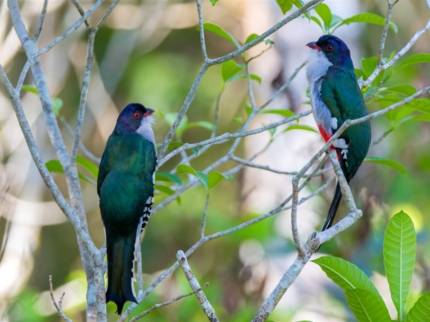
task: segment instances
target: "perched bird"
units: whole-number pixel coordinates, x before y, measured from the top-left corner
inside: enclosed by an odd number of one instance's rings
[[[310,94],[314,117],[323,139],[327,142],[332,136],[343,124],[348,119],[353,120],[367,115],[366,106],[354,72],[354,67],[350,55],[350,50],[342,40],[332,35],[324,35],[315,42],[311,42],[306,45],[312,49],[308,62],[306,75],[310,86]],[[349,127],[333,142],[332,149],[336,149],[342,170],[348,183],[354,176],[367,154],[370,145],[371,135],[370,121],[366,121]],[[339,182],[336,187],[335,194],[329,210],[327,218],[323,226],[322,231],[331,227],[342,197]]]
[[[154,134],[151,127],[152,119],[151,115],[154,111],[137,103],[127,105],[119,116],[115,127],[107,142],[100,164],[97,185],[97,191],[100,198],[100,210],[105,229],[107,249],[108,277],[108,285],[106,295],[106,302],[113,301],[117,306],[117,313],[121,314],[125,301],[131,301],[137,303],[132,285],[135,246],[139,241],[138,237],[147,224],[149,218],[153,200],[154,184],[154,174],[157,162]]]

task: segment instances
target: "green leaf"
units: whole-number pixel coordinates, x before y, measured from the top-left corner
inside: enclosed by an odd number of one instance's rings
[[[402,108],[409,107],[422,112],[426,113],[430,113],[430,99],[424,98],[418,98],[420,99],[416,99],[404,105]]]
[[[96,178],[98,177],[99,170],[97,166],[94,163],[87,159],[81,156],[77,156],[76,159],[76,163],[82,166]]]
[[[366,162],[374,163],[384,165],[391,167],[396,170],[400,172],[405,175],[407,174],[407,171],[406,170],[399,162],[392,160],[384,158],[376,157],[367,157],[363,160]]]
[[[243,123],[243,121],[242,117],[236,117],[232,120],[235,122],[241,124]]]
[[[195,122],[191,122],[186,125],[183,131],[193,128],[197,127],[204,128],[210,131],[213,130],[214,126],[212,123],[205,121],[199,121]]]
[[[384,235],[383,252],[385,271],[390,288],[391,296],[397,310],[399,320],[403,320],[404,307],[408,296],[410,284],[413,275],[416,252],[416,235],[412,221],[408,215],[400,210],[390,221],[387,227]]]
[[[334,27],[334,26],[343,21],[343,20],[340,16],[334,15],[332,15],[331,24],[330,23],[330,28]]]
[[[322,20],[323,20],[325,27],[325,29],[328,29],[330,27],[332,18],[332,14],[330,9],[326,4],[322,3],[315,7],[314,9]]]
[[[185,164],[182,164],[177,167],[176,172],[179,174],[183,173],[187,173],[192,175],[197,176],[197,174],[195,170],[190,166]]]
[[[233,59],[230,59],[222,64],[221,68],[221,72],[222,76],[224,82],[227,82],[229,79],[230,78],[235,75],[244,68],[244,65],[240,65],[236,63]]]
[[[382,91],[389,92],[405,95],[403,96],[410,96],[416,93],[417,91],[415,87],[409,84],[399,84],[401,85],[397,85],[382,89],[384,90]]]
[[[208,176],[201,171],[196,171],[196,175],[197,177],[206,189],[209,189]]]
[[[234,44],[238,49],[240,46],[239,42],[228,32],[226,31],[222,28],[215,24],[211,23],[204,23],[203,26],[204,30],[214,33],[220,36]]]
[[[64,170],[59,160],[51,160],[45,163],[45,164],[49,172],[58,173],[64,173]],[[78,173],[78,178],[80,179],[96,186],[97,184],[95,181],[82,174],[79,171]]]
[[[430,54],[426,53],[420,53],[412,55],[401,62],[396,68],[397,69],[405,67],[413,64],[426,63],[430,62]]]
[[[268,45],[273,45],[276,43],[270,39],[265,39],[265,44]]]
[[[358,288],[356,289],[347,289],[345,293],[348,304],[352,311],[355,316],[359,322],[392,322],[386,307],[382,302],[378,301],[377,297],[373,293],[363,289]]]
[[[229,82],[240,79],[247,79],[247,75],[245,74],[237,74],[229,78],[226,82]],[[262,80],[260,76],[254,74],[250,74],[250,79],[253,80],[254,80],[261,84]]]
[[[23,84],[22,86],[22,90],[36,94],[38,94],[38,91],[36,87],[26,84]]]
[[[52,101],[52,105],[54,113],[57,116],[59,116],[59,113],[62,107],[63,107],[63,103],[62,99],[58,98],[53,98]]]
[[[171,142],[170,142],[168,146],[168,150],[172,150],[180,147],[184,145],[184,143],[183,142],[173,141]]]
[[[404,322],[430,322],[430,292],[427,292],[419,298],[412,308],[411,308],[406,317],[406,321]]]
[[[364,273],[363,271],[353,264],[341,258],[336,257],[332,256],[323,256],[311,262],[313,262],[320,266],[322,270],[326,273],[329,278],[341,288],[345,291],[349,289],[362,289],[372,293],[378,298],[380,302],[383,302],[382,298],[372,282],[370,280]]]
[[[356,76],[357,80],[361,78],[361,76],[364,80],[365,76],[365,75],[363,71],[359,69],[354,69],[354,72]]]
[[[171,182],[179,186],[183,184],[181,179],[177,176],[173,174],[166,172],[157,172],[156,175],[155,179],[161,181],[166,181]]]
[[[286,117],[291,117],[295,115],[296,114],[292,111],[287,109],[268,109],[270,110],[265,110],[260,114],[277,114]]]
[[[246,40],[245,43],[246,44],[250,42],[259,37],[259,35],[254,33],[250,35],[249,35]]]
[[[304,130],[312,132],[319,133],[316,129],[310,126],[306,125],[298,124],[294,124],[296,125],[291,125],[286,128],[283,132],[286,132],[292,130]]]
[[[284,14],[290,10],[292,9],[293,4],[292,0],[276,0],[277,3],[283,14]]]
[[[174,190],[167,186],[161,185],[154,185],[154,188],[160,192],[165,194],[169,196],[173,195],[175,192]],[[179,206],[180,204],[181,206],[181,199],[179,196],[175,199]]]
[[[311,19],[313,21],[324,31],[324,28],[320,20],[315,16],[311,16],[310,20]]]
[[[363,70],[364,74],[368,77],[372,74],[376,67],[378,59],[377,57],[372,57],[368,58],[362,58],[361,63]]]
[[[371,13],[362,13],[343,20],[335,29],[343,25],[348,25],[351,23],[366,23],[379,25],[384,26],[385,24],[385,19],[382,17],[378,15]],[[397,27],[394,23],[390,22],[389,24],[389,28],[393,30],[396,34],[397,32]]]
[[[211,3],[214,7],[215,5],[218,1],[219,0],[217,0],[210,0]]]
[[[230,176],[224,176],[222,173],[214,171],[212,172],[210,172],[208,176],[208,189],[212,189],[214,187],[223,180],[225,179],[230,180],[234,177]]]
[[[247,116],[250,116],[253,110],[251,105],[248,103],[246,103],[245,108],[245,109]]]
[[[295,6],[299,9],[303,7],[304,6],[304,2],[301,0],[292,0],[292,1],[294,5]],[[310,20],[311,18],[311,16],[309,12],[305,12],[304,14],[307,19]]]

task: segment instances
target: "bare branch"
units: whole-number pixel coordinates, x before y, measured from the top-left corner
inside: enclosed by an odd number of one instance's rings
[[[391,4],[391,0],[387,0],[388,4],[388,8],[385,23],[382,34],[380,43],[380,47],[379,51],[378,58],[377,66],[379,67],[381,64],[384,51],[385,43],[391,19],[393,8],[396,2],[392,3]]]
[[[186,256],[182,250],[178,250],[176,257],[191,287],[196,293],[196,295],[205,314],[211,322],[217,322],[219,321],[216,315],[215,311],[210,303],[207,299],[204,293],[201,289],[200,285],[198,281],[195,277],[187,261]]]
[[[200,40],[203,57],[205,62],[209,61],[208,60],[207,49],[206,51],[205,37],[203,23],[203,15],[201,5],[201,0],[196,0],[197,8],[198,12],[199,28]]]
[[[377,66],[373,73],[369,76],[367,80],[365,81],[360,80],[359,83],[360,88],[369,86],[379,74],[381,72],[391,67],[405,54],[420,37],[430,29],[430,20],[429,20],[426,26],[421,30],[416,32],[415,34],[410,40],[393,58],[393,59],[386,63],[387,64]]]
[[[53,291],[52,276],[53,275],[49,275],[49,276],[50,296],[55,307],[58,312],[58,314],[64,321],[68,322],[72,322],[72,320],[68,318],[67,317],[62,310],[62,302],[65,295],[65,293],[63,293],[58,303],[58,305],[54,297]]]
[[[44,0],[44,2],[41,14],[39,20],[38,27],[37,27],[35,35],[33,39],[34,42],[37,43],[42,30],[46,15],[47,10],[48,0]]]
[[[208,209],[209,201],[210,196],[208,192],[206,199],[206,201],[203,215],[201,229],[200,237],[203,238],[204,238],[205,234],[205,229],[207,214]]]
[[[80,4],[78,0],[71,0],[72,4],[76,7],[79,13],[83,16],[85,15],[85,11],[84,10]],[[89,19],[85,19],[84,21],[88,32],[89,33],[91,32],[92,28],[88,20]]]

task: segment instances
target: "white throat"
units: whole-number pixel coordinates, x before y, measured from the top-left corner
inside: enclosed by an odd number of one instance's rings
[[[153,143],[155,148],[155,140],[154,133],[151,126],[154,121],[152,116],[145,116],[147,117],[143,117],[141,123],[140,127],[137,129],[136,133],[140,134],[143,137],[147,140]]]
[[[308,64],[306,74],[309,83],[311,84],[315,82],[326,74],[328,69],[332,64],[326,57],[322,51],[320,51],[312,49],[310,55],[308,59]]]

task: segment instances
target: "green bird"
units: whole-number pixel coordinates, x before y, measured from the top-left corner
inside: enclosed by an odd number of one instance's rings
[[[312,49],[308,63],[306,75],[310,85],[310,94],[314,117],[323,139],[327,142],[346,120],[353,120],[368,115],[365,103],[354,72],[354,67],[350,55],[350,50],[342,40],[332,35],[324,35],[315,42],[311,42],[306,45]],[[354,177],[367,154],[371,140],[371,129],[369,120],[347,128],[333,144],[331,148],[336,150],[341,167],[348,183]],[[322,232],[332,226],[336,213],[342,198],[339,182],[336,187],[335,194],[329,210],[327,218],[323,226]]]
[[[107,142],[100,164],[97,185],[97,190],[100,200],[100,210],[105,229],[107,250],[108,276],[108,285],[106,295],[106,303],[112,301],[116,303],[117,309],[116,313],[121,314],[125,301],[131,301],[137,303],[132,285],[135,245],[140,242],[138,238],[148,222],[153,201],[154,187],[154,177],[157,161],[154,134],[151,126],[153,109],[145,108],[142,104],[134,103],[126,106],[119,116],[115,127]]]

